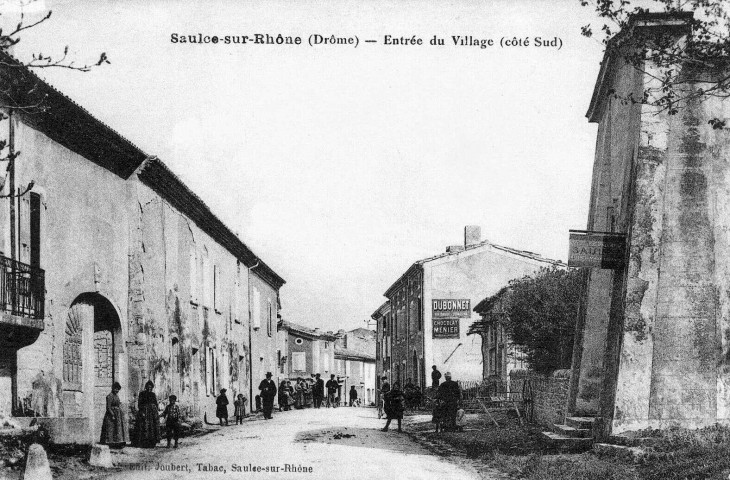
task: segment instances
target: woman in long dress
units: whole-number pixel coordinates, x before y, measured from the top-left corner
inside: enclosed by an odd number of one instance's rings
[[[403,402],[403,394],[400,388],[400,383],[395,382],[391,390],[385,394],[385,411],[387,418],[386,426],[381,430],[387,432],[392,420],[396,419],[398,424],[398,431],[402,432],[401,424],[403,416],[404,407]]]
[[[304,385],[303,379],[301,377],[297,379],[296,393],[296,397],[295,408],[298,409],[302,409],[304,406],[304,393],[306,389]]]
[[[139,447],[148,448],[154,448],[159,440],[160,436],[159,414],[159,410],[157,398],[153,391],[154,385],[153,381],[148,381],[145,385],[145,389],[138,395],[138,404],[137,423],[136,427]]]
[[[102,426],[100,443],[115,447],[123,447],[128,441],[128,436],[123,412],[121,408],[121,402],[118,395],[121,389],[121,385],[117,382],[113,382],[112,391],[106,396],[106,410]]]

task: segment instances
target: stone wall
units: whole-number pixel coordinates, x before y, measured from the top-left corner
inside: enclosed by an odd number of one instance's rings
[[[534,423],[547,426],[564,423],[568,395],[570,376],[570,370],[559,370],[550,375],[544,375],[529,371],[521,370],[510,371],[510,392],[525,392],[526,400],[531,390],[532,404],[531,413],[527,412],[528,418]],[[529,386],[524,385],[529,380]]]

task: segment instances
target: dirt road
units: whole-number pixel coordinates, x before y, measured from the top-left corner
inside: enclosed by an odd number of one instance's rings
[[[123,469],[102,477],[112,479],[139,479],[150,480],[188,478],[192,479],[237,478],[304,479],[383,479],[393,477],[401,479],[476,479],[481,478],[468,463],[450,461],[431,454],[404,434],[393,430],[386,432],[379,431],[385,421],[378,420],[374,409],[341,407],[336,409],[313,409],[276,413],[273,420],[254,420],[238,426],[230,426],[196,439],[184,439],[179,449],[158,448],[155,452],[126,449],[126,453],[115,456],[115,460]]]

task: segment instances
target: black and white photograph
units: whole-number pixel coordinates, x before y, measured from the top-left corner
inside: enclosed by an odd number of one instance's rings
[[[0,0],[0,480],[133,480],[228,479],[670,480],[730,478],[730,3],[726,0],[199,0]]]

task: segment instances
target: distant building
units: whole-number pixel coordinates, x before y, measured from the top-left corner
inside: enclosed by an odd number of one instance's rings
[[[448,247],[445,253],[417,261],[384,293],[389,300],[390,322],[380,311],[373,315],[386,323],[386,331],[381,338],[389,339],[389,344],[380,349],[381,355],[390,351],[390,380],[404,383],[410,378],[417,385],[423,387],[429,386],[431,366],[436,365],[442,373],[450,371],[456,380],[481,380],[483,373],[481,363],[481,339],[477,336],[467,336],[468,328],[477,317],[472,308],[475,303],[495,293],[512,279],[533,273],[542,267],[563,264],[534,253],[501,246],[480,239],[480,227],[465,227],[464,245]],[[377,363],[383,364],[382,356]]]
[[[359,328],[348,332],[341,332],[335,346],[335,353],[336,371],[341,384],[341,395],[342,401],[349,400],[349,392],[354,385],[360,400],[367,405],[375,402],[376,374],[376,332],[368,329]]]
[[[387,300],[370,316],[376,322],[376,376],[375,389],[379,392],[382,376],[391,377],[391,330],[389,326],[391,321],[390,304]]]
[[[331,331],[323,332],[318,328],[311,328],[284,320],[279,328],[284,335],[280,348],[282,352],[287,352],[283,371],[288,378],[294,379],[298,377],[307,378],[319,373],[324,380],[328,379],[331,374],[335,373],[335,342],[338,336]]]
[[[472,324],[469,328],[469,335],[476,334],[480,335],[482,342],[482,353],[483,379],[485,380],[497,378],[506,383],[509,379],[509,373],[514,370],[522,370],[528,368],[524,352],[511,343],[502,323],[503,311],[503,301],[510,291],[508,287],[504,287],[496,294],[483,300],[476,305],[474,311],[481,316],[480,320]]]

